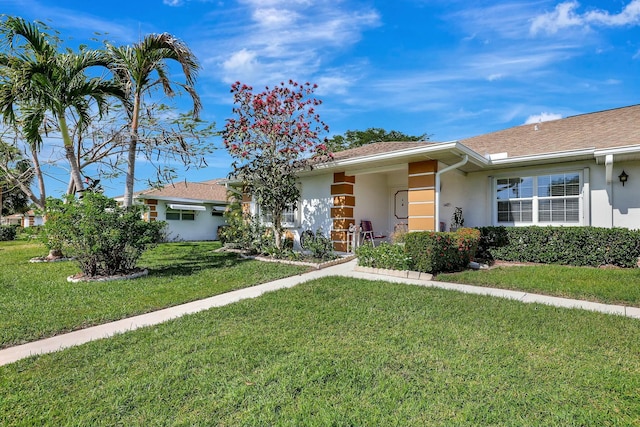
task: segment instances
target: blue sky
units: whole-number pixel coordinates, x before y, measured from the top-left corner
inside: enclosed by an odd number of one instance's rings
[[[203,118],[216,122],[219,129],[231,115],[230,83],[238,80],[258,88],[289,80],[318,83],[317,96],[324,101],[319,113],[331,129],[331,135],[374,127],[397,130],[410,134],[429,134],[433,141],[450,141],[532,122],[640,103],[640,0],[579,1],[514,1],[402,0],[386,1],[364,0],[154,0],[136,1],[38,0],[2,0],[0,12],[45,21],[73,43],[86,43],[92,38],[112,40],[115,44],[131,44],[149,33],[169,32],[187,42],[203,65],[196,86],[204,105]],[[194,182],[227,175],[230,160],[221,149],[209,159],[209,169],[186,171],[183,177]],[[60,168],[48,182],[48,192],[53,195],[63,192],[68,175]],[[105,183],[108,195],[122,194],[122,183],[117,181]],[[189,108],[184,99],[176,104]],[[144,164],[139,171],[144,176]]]

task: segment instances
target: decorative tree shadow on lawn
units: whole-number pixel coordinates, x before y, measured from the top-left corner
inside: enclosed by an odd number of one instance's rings
[[[186,276],[194,274],[202,270],[216,268],[230,268],[249,261],[241,258],[236,253],[220,252],[213,251],[220,245],[213,243],[209,244],[201,242],[195,243],[189,243],[185,242],[161,246],[153,250],[151,256],[143,257],[139,264],[143,267],[149,269],[149,277],[160,276],[164,277],[169,276],[181,275]]]

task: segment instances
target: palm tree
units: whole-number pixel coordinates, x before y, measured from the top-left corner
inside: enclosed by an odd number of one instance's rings
[[[195,78],[200,67],[195,56],[185,43],[168,33],[146,35],[142,41],[132,46],[125,46],[121,47],[107,46],[111,61],[111,69],[124,85],[129,94],[130,104],[129,116],[130,124],[130,141],[128,149],[127,169],[124,198],[124,207],[131,206],[132,202],[135,176],[135,162],[137,151],[140,112],[144,95],[159,84],[167,97],[175,94],[172,84],[178,85],[189,94],[193,102],[193,116],[197,118],[201,107],[200,99],[194,88]],[[186,80],[184,84],[170,80],[168,71],[167,60],[175,60],[181,67]]]
[[[101,115],[108,108],[108,99],[113,96],[126,102],[126,93],[118,83],[98,77],[89,78],[86,73],[92,67],[107,67],[108,63],[107,57],[103,52],[85,49],[77,53],[68,52],[60,53],[53,38],[42,31],[38,25],[30,23],[19,17],[7,17],[0,25],[6,44],[12,54],[0,54],[0,65],[2,72],[0,83],[0,110],[6,123],[15,124],[20,122],[27,141],[35,147],[40,147],[42,143],[41,131],[46,115],[50,114],[57,123],[64,144],[65,154],[69,164],[76,191],[83,191],[83,183],[80,169],[75,153],[75,145],[70,133],[67,122],[67,114],[73,112],[78,118],[81,127],[86,125],[90,118],[91,110],[94,104]],[[16,116],[16,108],[22,116],[20,121]]]

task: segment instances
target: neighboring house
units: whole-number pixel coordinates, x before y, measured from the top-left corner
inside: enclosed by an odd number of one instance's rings
[[[336,250],[345,251],[349,224],[359,225],[361,220],[371,220],[375,233],[387,235],[399,230],[411,231],[449,229],[451,217],[456,207],[462,208],[466,226],[504,225],[509,226],[540,225],[559,225],[638,228],[640,224],[640,105],[574,116],[558,120],[519,126],[459,141],[445,142],[386,142],[372,144],[336,153],[332,161],[315,165],[312,170],[299,173],[302,198],[298,207],[287,215],[287,226],[298,242],[302,230],[322,228],[326,235],[330,233]]]
[[[14,214],[2,217],[2,225],[17,225],[25,228],[33,226],[39,226],[44,224],[44,219],[42,215],[36,214],[33,210],[29,210],[29,211],[23,214]]]
[[[223,213],[227,205],[227,189],[216,180],[202,182],[179,182],[167,185],[161,188],[154,188],[135,193],[134,201],[145,205],[146,209],[144,216],[145,220],[150,221],[158,220],[167,222],[167,235],[169,240],[182,241],[218,240],[218,227],[225,224]],[[123,196],[114,198],[118,201],[122,201]]]

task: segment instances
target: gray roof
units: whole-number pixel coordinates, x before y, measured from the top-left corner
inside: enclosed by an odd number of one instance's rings
[[[593,148],[597,150],[621,147],[640,144],[640,105],[631,106],[573,116],[562,119],[518,126],[499,131],[461,140],[460,142],[474,151],[481,155],[501,153],[507,153],[508,157],[527,156]]]
[[[218,184],[219,180],[215,179],[210,181],[198,182],[190,182],[182,181],[166,185],[160,188],[152,188],[135,193],[135,197],[141,197],[147,199],[159,198],[163,199],[167,198],[188,199],[213,202],[226,203],[227,197],[227,190],[225,186]]]

